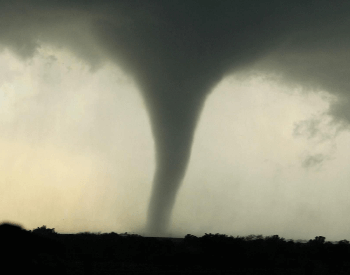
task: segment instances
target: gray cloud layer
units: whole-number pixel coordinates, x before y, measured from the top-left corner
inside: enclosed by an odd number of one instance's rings
[[[346,1],[213,1],[163,1],[157,0],[131,1],[21,1],[1,1],[0,18],[0,44],[25,59],[31,58],[43,43],[67,48],[91,65],[92,70],[96,70],[106,61],[116,62],[135,78],[147,104],[156,145],[157,169],[155,175],[149,215],[149,231],[159,234],[166,230],[178,189],[186,170],[196,124],[206,97],[214,86],[227,74],[255,70],[260,72],[278,74],[285,83],[300,85],[316,91],[324,90],[334,94],[338,100],[333,102],[329,111],[334,123],[346,124],[350,123],[349,88],[349,49],[350,3]],[[314,157],[304,162],[305,167],[322,161],[322,157]],[[317,132],[315,123],[304,123],[303,127],[309,128],[311,136]]]

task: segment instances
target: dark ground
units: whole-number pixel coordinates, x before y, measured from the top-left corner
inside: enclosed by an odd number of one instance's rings
[[[350,274],[350,244],[345,239],[337,243],[326,242],[324,237],[320,236],[305,243],[301,243],[283,239],[276,235],[267,237],[259,236],[235,237],[218,234],[206,234],[200,238],[188,234],[183,238],[152,238],[135,235],[122,236],[115,233],[103,234],[58,234],[46,227],[38,228],[32,232],[1,224],[0,229],[0,241],[2,248],[1,258],[3,270],[12,270],[2,274],[27,274],[33,272],[37,275],[65,275],[79,274],[83,275],[108,274],[268,274],[274,275],[285,274],[293,275],[306,274]]]

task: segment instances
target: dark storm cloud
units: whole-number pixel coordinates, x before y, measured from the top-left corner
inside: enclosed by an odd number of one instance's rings
[[[95,70],[107,60],[113,60],[133,76],[143,94],[149,112],[156,145],[157,168],[154,180],[154,187],[149,210],[149,226],[151,231],[159,233],[166,229],[179,186],[184,176],[189,159],[195,127],[206,97],[214,86],[227,74],[253,70],[261,72],[278,74],[285,83],[296,83],[313,90],[325,90],[335,94],[340,101],[333,104],[328,112],[337,121],[350,122],[350,109],[347,104],[349,85],[349,22],[350,3],[346,1],[201,1],[177,0],[165,1],[155,0],[131,1],[2,1],[0,13],[0,43],[23,58],[32,58],[39,46],[46,43],[69,49],[92,65]],[[318,162],[319,158],[314,158],[306,163]]]

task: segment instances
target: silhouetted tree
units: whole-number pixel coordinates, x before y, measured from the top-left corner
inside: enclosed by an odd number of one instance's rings
[[[58,234],[55,232],[55,228],[46,228],[46,225],[43,225],[43,226],[39,228],[39,227],[33,230],[32,233],[47,235],[54,234]]]

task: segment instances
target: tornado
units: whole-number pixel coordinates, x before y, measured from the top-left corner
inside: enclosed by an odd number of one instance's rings
[[[159,236],[165,234],[169,225],[172,211],[180,185],[185,175],[186,170],[190,158],[191,148],[197,122],[204,103],[205,96],[214,82],[202,79],[199,83],[189,77],[183,77],[173,83],[169,82],[164,85],[157,82],[149,86],[150,92],[156,91],[160,94],[156,97],[146,97],[146,100],[152,124],[152,131],[155,139],[156,157],[156,169],[153,182],[153,186],[148,213],[147,233]],[[148,94],[148,89],[143,92]]]
[[[114,41],[104,42],[104,45],[111,45],[111,52],[116,53],[116,58],[134,78],[138,85],[146,104],[150,119],[155,144],[156,166],[148,212],[146,231],[147,235],[161,236],[166,234],[170,223],[172,210],[175,203],[177,194],[186,171],[190,157],[191,149],[197,122],[204,104],[206,96],[223,75],[219,67],[213,68],[205,59],[204,49],[201,41],[191,40],[185,43],[171,39],[166,42],[153,41],[147,38],[149,35],[154,36],[154,26],[149,26],[141,31],[139,25],[134,31],[139,31],[147,37],[139,37],[134,34],[124,33],[117,29],[109,30],[104,26],[99,29],[100,40],[104,41],[111,38],[106,34],[113,33],[117,35]],[[184,43],[179,46],[182,50],[174,48],[175,43]],[[144,45],[146,49],[141,49],[134,45]],[[104,29],[106,36],[102,36]]]
[[[223,78],[228,71],[248,64],[262,54],[267,46],[275,41],[274,36],[276,30],[272,27],[265,35],[271,38],[261,41],[257,45],[258,36],[254,37],[250,35],[252,25],[245,22],[245,17],[239,18],[235,6],[225,1],[220,4],[209,3],[202,5],[200,1],[177,1],[175,5],[149,1],[137,8],[149,12],[138,16],[134,15],[135,10],[123,10],[124,14],[133,14],[132,20],[120,25],[101,20],[95,24],[98,40],[112,59],[116,61],[123,69],[133,76],[141,92],[149,114],[156,151],[156,167],[148,212],[146,231],[148,235],[161,236],[167,234],[171,220],[171,214],[190,159],[191,150],[196,127],[202,109],[207,96],[218,82]],[[231,13],[224,13],[227,8],[231,9]],[[234,13],[238,17],[234,19],[230,18]],[[223,26],[225,20],[231,25]],[[156,3],[159,5],[151,6],[146,4]],[[237,31],[236,35],[232,36],[232,31]]]

